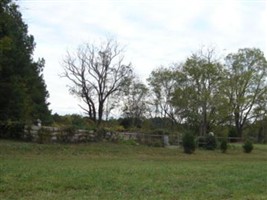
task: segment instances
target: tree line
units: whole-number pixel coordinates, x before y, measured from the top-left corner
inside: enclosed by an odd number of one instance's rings
[[[47,122],[51,121],[51,113],[48,107],[49,103],[47,101],[48,96],[49,96],[43,76],[43,71],[45,63],[43,57],[36,61],[33,58],[33,53],[35,46],[34,37],[28,33],[28,28],[24,21],[17,5],[10,0],[0,0],[0,95],[0,121],[1,125],[7,122],[12,123],[21,123],[32,122],[37,119]]]
[[[177,63],[170,67],[162,67],[152,72],[148,80],[150,86],[152,90],[153,98],[157,109],[154,111],[160,116],[168,116],[177,123],[185,123],[193,130],[203,136],[217,127],[226,126],[234,126],[238,136],[242,137],[244,128],[248,125],[254,123],[255,121],[262,120],[266,117],[266,96],[267,98],[266,71],[267,63],[263,53],[260,49],[254,48],[245,48],[229,54],[223,59],[216,58],[216,53],[214,49],[210,49],[202,50],[189,56],[183,63]]]
[[[142,82],[134,74],[131,64],[124,64],[124,59],[123,51],[115,40],[109,39],[100,44],[84,44],[78,48],[75,53],[67,53],[63,63],[64,72],[63,76],[67,78],[71,81],[70,92],[83,100],[87,108],[82,107],[88,115],[88,117],[100,125],[103,119],[103,113],[109,113],[112,109],[121,105],[121,109],[124,118],[131,118],[133,124],[145,118],[158,118],[169,119],[176,125],[182,125],[192,131],[200,135],[204,135],[221,127],[235,127],[236,134],[241,137],[243,136],[243,131],[247,126],[266,119],[266,98],[267,93],[266,76],[267,62],[263,52],[257,48],[246,48],[240,49],[236,52],[228,54],[225,58],[218,57],[214,48],[204,48],[191,55],[184,61],[178,63],[174,63],[169,66],[162,66],[152,71],[150,75],[147,79],[147,84]]]
[[[190,131],[199,135],[206,135],[208,132],[227,129],[229,133],[233,132],[238,136],[242,137],[247,127],[257,129],[260,134],[266,133],[266,105],[267,91],[266,74],[267,62],[263,52],[257,48],[243,48],[224,57],[218,55],[214,48],[204,48],[188,56],[188,58],[180,62],[173,63],[168,66],[161,66],[153,70],[145,82],[141,81],[135,74],[132,64],[124,61],[125,49],[114,39],[107,39],[99,43],[84,43],[72,52],[67,52],[62,64],[63,70],[62,77],[67,78],[70,83],[68,87],[71,94],[76,96],[82,100],[81,107],[88,119],[99,126],[104,121],[110,120],[110,113],[115,110],[120,111],[121,115],[120,123],[128,127],[136,127],[141,128],[150,123],[158,127],[164,128],[171,126]],[[0,0],[0,122],[15,121],[30,122],[39,119],[50,124],[53,120],[47,99],[49,95],[43,76],[43,69],[45,65],[44,58],[34,61],[33,56],[35,44],[33,36],[28,34],[28,27],[24,22],[18,6],[11,0]],[[159,127],[158,124],[165,124]]]

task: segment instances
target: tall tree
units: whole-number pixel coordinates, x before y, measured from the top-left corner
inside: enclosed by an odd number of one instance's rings
[[[80,106],[92,120],[97,121],[99,125],[102,120],[105,109],[105,103],[109,97],[116,96],[116,94],[118,99],[120,94],[119,94],[130,79],[132,75],[132,71],[131,64],[124,64],[123,50],[115,40],[108,39],[100,45],[96,44],[89,44],[89,43],[81,45],[77,50],[77,52],[72,54],[68,52],[63,62],[64,71],[63,76],[67,78],[71,81],[72,85],[69,86],[71,94],[75,95],[81,99],[82,99],[86,106]]]
[[[125,117],[133,120],[133,125],[137,125],[136,121],[141,121],[146,115],[148,111],[148,104],[147,100],[148,94],[148,88],[141,82],[137,80],[133,80],[131,84],[127,88],[125,92],[125,98],[124,102],[123,111]]]
[[[177,122],[176,116],[175,113],[175,106],[174,108],[171,102],[172,100],[172,96],[175,90],[177,83],[177,72],[174,66],[172,66],[168,68],[164,67],[161,67],[151,72],[150,76],[147,80],[149,85],[151,89],[152,95],[151,94],[152,99],[151,103],[154,109],[155,118],[156,117],[169,118],[175,122]]]
[[[194,127],[198,127],[200,135],[204,135],[210,130],[212,125],[215,121],[219,103],[218,99],[219,95],[219,89],[221,78],[221,70],[222,66],[215,57],[215,53],[214,49],[210,48],[211,49],[203,49],[189,57],[184,64],[180,72],[184,75],[181,83],[177,85],[175,94],[172,103],[178,108],[183,111],[183,119],[185,119],[187,123]]]
[[[48,120],[50,113],[47,101],[48,93],[46,90],[46,86],[42,74],[42,70],[44,66],[44,62],[42,59],[36,62],[34,61],[32,57],[35,45],[33,36],[28,34],[28,30],[27,25],[23,22],[21,13],[19,11],[17,5],[10,0],[0,0],[0,91],[1,95],[0,100],[0,121],[11,120],[19,121],[34,120],[38,118],[44,121]]]
[[[266,103],[267,95],[267,84],[266,80],[267,70],[267,62],[262,51],[256,48],[246,48],[244,49],[239,49],[237,53],[230,54],[226,57],[227,77],[225,84],[226,86],[224,92],[228,99],[228,103],[231,109],[231,114],[237,132],[239,136],[243,136],[243,130],[247,122],[251,122],[261,116],[265,114]]]

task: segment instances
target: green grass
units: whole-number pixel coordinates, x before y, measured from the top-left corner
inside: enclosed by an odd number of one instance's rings
[[[39,199],[146,199],[261,199],[267,199],[267,145],[255,145],[251,154],[244,154],[241,145],[232,146],[225,155],[218,150],[214,151],[197,150],[193,155],[185,155],[181,149],[156,148],[141,146],[122,145],[106,143],[70,145],[46,145],[0,140],[0,199]]]

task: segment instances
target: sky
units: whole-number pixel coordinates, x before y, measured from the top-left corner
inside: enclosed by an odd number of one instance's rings
[[[75,113],[79,115],[83,113],[79,106],[80,100],[70,95],[67,85],[71,83],[66,79],[60,77],[63,71],[62,61],[67,51],[75,51],[80,44],[87,43],[96,43],[107,38],[115,38],[126,50],[124,54],[126,63],[131,62],[134,68],[134,72],[144,81],[148,78],[152,70],[160,66],[167,66],[175,62],[182,62],[193,53],[206,46],[211,46],[216,48],[217,53],[223,56],[236,52],[239,48],[253,47],[260,48],[267,55],[267,0],[96,0],[22,0],[18,2],[24,21],[28,26],[29,34],[34,36],[36,44],[34,59],[44,58],[46,62],[44,72],[44,78],[50,95],[49,100],[51,112],[63,115]]]

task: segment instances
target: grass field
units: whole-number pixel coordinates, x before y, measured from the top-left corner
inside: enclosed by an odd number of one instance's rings
[[[151,147],[123,145],[106,143],[70,145],[46,145],[0,140],[0,199],[39,199],[126,199],[206,199],[267,199],[267,145],[257,145],[251,154],[244,154],[240,145],[233,146],[224,155],[219,151],[210,151],[198,150],[192,155],[185,155],[181,149],[153,148]]]

